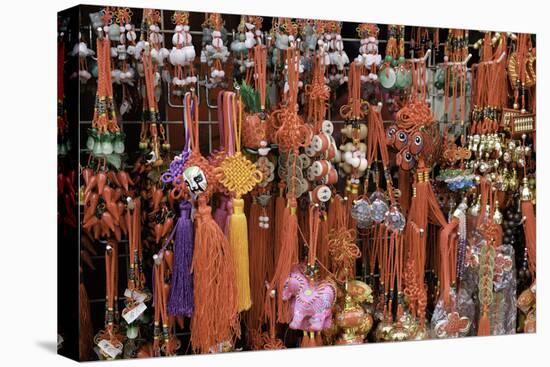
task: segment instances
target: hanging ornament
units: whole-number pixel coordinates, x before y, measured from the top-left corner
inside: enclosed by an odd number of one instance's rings
[[[204,83],[207,88],[212,88],[218,86],[222,87],[226,85],[225,76],[225,72],[223,64],[226,63],[230,55],[230,52],[225,44],[227,39],[227,31],[223,25],[223,21],[219,13],[211,13],[207,18],[203,24],[203,49],[200,57],[201,63],[206,64],[208,68],[206,79]]]
[[[262,181],[262,174],[251,161],[248,160],[241,152],[241,139],[242,119],[243,109],[241,100],[236,101],[236,96],[233,94],[232,103],[233,119],[234,147],[234,154],[225,158],[221,164],[214,172],[220,175],[219,180],[221,184],[229,191],[234,193],[233,206],[234,211],[229,220],[229,238],[233,251],[233,256],[235,263],[235,268],[236,284],[238,292],[238,301],[237,308],[239,312],[249,309],[251,305],[250,293],[249,270],[248,247],[248,234],[246,217],[244,214],[244,203],[242,196],[252,190],[256,185]]]
[[[252,80],[252,70],[254,70],[254,60],[252,51],[257,41],[255,35],[255,30],[256,24],[249,21],[247,16],[241,16],[241,20],[234,38],[230,45],[231,52],[233,53],[234,70],[234,74],[238,80],[243,80],[249,84]]]
[[[289,325],[291,329],[304,331],[304,337],[300,346],[305,347],[317,346],[320,332],[331,327],[332,321],[332,308],[335,302],[336,290],[334,283],[329,280],[318,280],[318,268],[316,256],[316,248],[318,241],[318,233],[320,220],[318,205],[311,204],[308,211],[309,223],[308,257],[307,263],[294,266],[284,285],[282,292],[283,301],[293,300],[290,311],[291,317]]]
[[[360,43],[359,54],[356,58],[355,61],[365,66],[366,71],[369,72],[361,76],[361,82],[374,82],[378,81],[378,68],[382,60],[378,50],[379,41],[378,40],[379,29],[377,25],[368,23],[363,23],[358,26],[356,30],[361,39]]]
[[[194,46],[192,42],[192,36],[190,32],[189,19],[189,12],[175,12],[172,17],[172,21],[175,25],[174,34],[172,40],[173,47],[169,55],[169,62],[173,65],[173,69],[171,83],[173,87],[172,94],[179,96],[183,96],[185,87],[195,85],[198,79],[195,74],[194,65],[196,54]]]

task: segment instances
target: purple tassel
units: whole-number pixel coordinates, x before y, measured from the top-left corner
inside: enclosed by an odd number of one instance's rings
[[[168,313],[173,316],[180,316],[191,317],[194,305],[193,282],[193,278],[191,272],[191,267],[193,255],[193,224],[190,217],[192,207],[191,203],[187,201],[179,202],[180,212],[180,216],[176,224],[174,244],[174,267],[171,282],[170,298],[168,304]]]

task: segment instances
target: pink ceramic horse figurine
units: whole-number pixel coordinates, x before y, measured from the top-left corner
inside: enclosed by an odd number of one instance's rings
[[[312,282],[303,274],[303,267],[295,266],[286,281],[282,293],[282,299],[286,301],[292,298],[291,303],[292,320],[288,326],[292,329],[313,332],[318,332],[331,327],[332,321],[332,309],[335,299],[335,286],[329,281],[322,281],[318,283]]]

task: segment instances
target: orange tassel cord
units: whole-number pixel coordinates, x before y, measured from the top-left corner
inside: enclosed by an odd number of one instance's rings
[[[312,135],[310,127],[306,125],[298,114],[297,96],[298,92],[299,71],[300,51],[293,46],[286,50],[287,77],[288,89],[284,106],[273,113],[279,123],[275,125],[276,131],[274,137],[281,151],[286,154],[293,153],[289,166],[291,170],[288,174],[292,177],[296,177],[296,162],[299,148],[309,145]],[[284,229],[279,238],[280,247],[274,272],[273,277],[269,283],[269,291],[266,297],[277,296],[277,320],[282,323],[288,322],[290,317],[288,307],[282,299],[282,289],[287,277],[290,273],[292,266],[298,263],[298,225],[296,191],[296,180],[291,180],[292,184],[288,187],[287,204],[281,217],[281,225]],[[276,294],[271,293],[276,289]]]

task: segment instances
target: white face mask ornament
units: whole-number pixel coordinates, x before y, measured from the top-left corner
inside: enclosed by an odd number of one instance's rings
[[[197,166],[192,166],[185,169],[182,176],[189,189],[189,190],[194,197],[200,193],[204,192],[208,185],[206,177],[203,171]]]

